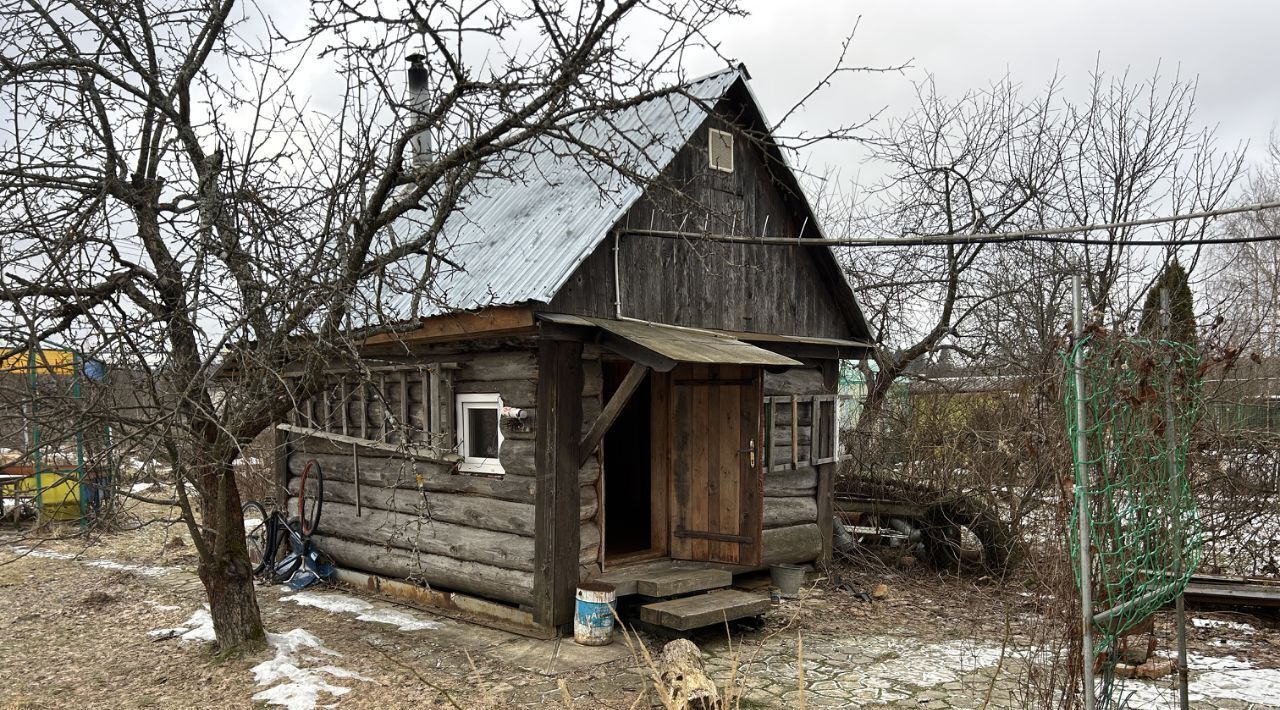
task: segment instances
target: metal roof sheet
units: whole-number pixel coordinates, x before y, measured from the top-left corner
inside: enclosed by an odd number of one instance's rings
[[[461,208],[447,219],[440,242],[449,260],[461,268],[442,266],[421,256],[404,260],[387,273],[380,304],[385,315],[401,320],[458,310],[536,301],[548,302],[582,261],[643,193],[636,181],[656,178],[707,116],[701,102],[713,104],[742,76],[739,69],[730,69],[690,82],[683,92],[660,97],[585,122],[577,135],[583,142],[602,150],[635,175],[631,178],[593,159],[561,139],[543,136],[494,159],[495,174],[475,179]],[[430,216],[405,216],[392,225],[391,240],[402,240],[425,228]],[[431,282],[422,275],[425,268],[439,269],[431,293],[423,293],[414,285]]]

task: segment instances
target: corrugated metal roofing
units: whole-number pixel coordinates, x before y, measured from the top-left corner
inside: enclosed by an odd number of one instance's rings
[[[441,238],[448,259],[462,268],[440,267],[432,294],[416,296],[412,287],[404,287],[381,298],[386,315],[405,319],[453,310],[550,300],[577,267],[641,195],[643,188],[611,167],[592,160],[560,139],[541,138],[536,143],[521,146],[495,162],[505,164],[499,175],[477,179],[464,206],[448,218]],[[742,76],[738,69],[729,69],[695,81],[685,86],[689,96],[672,93],[584,123],[580,136],[583,142],[603,150],[642,179],[656,178],[707,116],[698,100],[712,105]],[[398,265],[386,283],[413,284],[422,280],[422,271],[433,264],[418,256]],[[393,224],[393,233],[402,239],[424,228],[424,217],[405,217]]]

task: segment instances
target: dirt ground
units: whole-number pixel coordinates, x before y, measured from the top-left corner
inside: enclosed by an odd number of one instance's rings
[[[620,640],[605,649],[589,649],[564,641],[534,641],[338,588],[293,593],[280,587],[259,587],[259,600],[273,646],[250,657],[219,659],[201,636],[202,591],[194,572],[194,556],[184,530],[151,525],[129,531],[81,537],[73,527],[58,531],[66,537],[37,545],[0,527],[0,668],[0,708],[100,708],[381,707],[539,707],[620,708],[653,706],[648,667]],[[1027,707],[1023,665],[1037,662],[1029,640],[1037,621],[1024,595],[982,586],[980,582],[918,570],[889,577],[886,598],[867,603],[819,580],[802,600],[782,602],[759,630],[738,629],[730,640],[720,629],[694,638],[705,654],[708,673],[721,688],[733,687],[739,707]],[[1197,625],[1191,630],[1193,706],[1204,708],[1280,708],[1280,623],[1240,614],[1196,612]],[[1134,683],[1126,703],[1131,707],[1172,707],[1169,681]],[[872,588],[876,574],[845,570],[851,586]],[[654,654],[662,641],[641,637]]]

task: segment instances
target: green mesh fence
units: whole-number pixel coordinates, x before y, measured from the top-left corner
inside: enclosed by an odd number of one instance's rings
[[[1075,487],[1086,489],[1095,621],[1094,638],[1095,653],[1102,653],[1120,637],[1181,594],[1199,562],[1203,534],[1185,470],[1190,433],[1201,409],[1200,358],[1194,349],[1176,342],[1085,337],[1075,347],[1083,353],[1084,423],[1078,421],[1074,350],[1066,355],[1066,415],[1075,464]],[[1081,574],[1079,534],[1071,535],[1071,555],[1079,587]],[[1081,512],[1078,496],[1072,515],[1072,532],[1076,531]],[[1088,456],[1081,456],[1078,434],[1083,430]]]

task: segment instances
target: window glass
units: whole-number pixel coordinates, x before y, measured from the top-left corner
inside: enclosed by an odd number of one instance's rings
[[[479,406],[470,406],[466,408],[467,456],[481,458],[497,458],[499,445],[498,430],[498,408]]]

